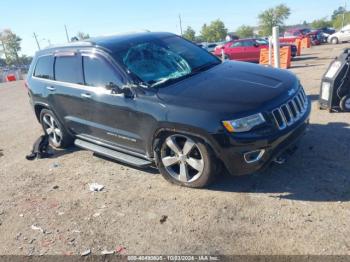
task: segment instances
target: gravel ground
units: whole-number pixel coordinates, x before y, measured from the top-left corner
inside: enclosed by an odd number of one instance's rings
[[[291,70],[297,74],[313,102],[310,130],[302,140],[299,150],[285,165],[272,167],[263,172],[243,177],[231,177],[223,175],[211,188],[200,190],[183,188],[169,184],[154,170],[138,170],[95,156],[90,152],[75,148],[65,151],[57,151],[53,158],[26,162],[24,157],[30,150],[33,142],[42,132],[30,107],[23,81],[0,85],[0,254],[78,254],[90,249],[93,254],[99,254],[104,250],[117,250],[124,254],[350,254],[350,227],[349,223],[350,209],[350,143],[350,113],[329,113],[318,109],[317,100],[321,77],[332,58],[348,45],[329,46],[325,45],[308,50],[294,62]],[[101,192],[91,193],[88,184],[93,182],[103,184],[106,188]]]

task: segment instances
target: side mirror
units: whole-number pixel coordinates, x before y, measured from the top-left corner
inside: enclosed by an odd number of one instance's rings
[[[255,42],[254,47],[259,47],[259,45],[260,44],[256,43]]]
[[[110,90],[111,92],[111,94],[124,94],[126,98],[127,97],[132,97],[132,93],[129,87],[124,87],[122,88],[115,84],[111,82],[107,86],[106,84],[106,89]]]

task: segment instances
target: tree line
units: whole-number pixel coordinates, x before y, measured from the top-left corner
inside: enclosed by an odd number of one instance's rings
[[[0,67],[10,66],[14,66],[29,65],[32,59],[32,57],[24,55],[20,55],[21,47],[21,41],[23,40],[9,29],[4,29],[0,34]],[[71,38],[71,41],[77,41],[85,39],[90,38],[89,34],[83,32],[79,32]]]
[[[243,38],[252,37],[257,35],[260,36],[270,36],[272,33],[272,28],[275,26],[279,26],[282,32],[286,29],[285,22],[289,17],[291,13],[291,9],[285,4],[281,4],[265,10],[258,15],[258,27],[255,27],[247,25],[242,25],[238,27],[235,33],[238,37]],[[192,27],[188,26],[184,32],[183,37],[191,41],[198,42],[216,42],[223,41],[227,35],[228,30],[223,22],[219,18],[208,25],[204,23],[197,37],[196,32]],[[303,25],[317,29],[327,27],[333,27],[337,29],[341,28],[343,24],[345,25],[350,24],[350,12],[347,12],[344,7],[340,7],[334,11],[330,19],[325,18],[317,19],[309,23],[304,21]]]
[[[265,10],[258,15],[258,26],[257,28],[247,25],[242,25],[236,30],[235,34],[241,38],[252,37],[256,35],[263,36],[268,36],[272,34],[272,28],[275,26],[279,26],[282,32],[286,28],[285,21],[289,18],[291,11],[289,7],[284,4],[280,4],[272,8]],[[21,50],[21,38],[10,30],[5,28],[0,34],[0,66],[23,65],[28,65],[32,58],[24,55],[19,55]],[[202,27],[199,35],[197,35],[195,30],[189,25],[182,36],[191,41],[198,42],[216,42],[223,41],[228,34],[228,30],[223,22],[219,18],[209,24],[204,24]],[[323,18],[315,20],[310,23],[304,21],[303,26],[310,26],[314,28],[333,27],[337,29],[341,28],[343,24],[345,25],[350,24],[350,12],[347,12],[344,7],[340,7],[335,10],[329,19]],[[82,32],[78,32],[75,36],[71,38],[71,41],[76,41],[89,38],[89,34]]]

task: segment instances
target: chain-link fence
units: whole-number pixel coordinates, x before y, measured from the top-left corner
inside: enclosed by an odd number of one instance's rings
[[[0,83],[5,82],[12,80],[21,80],[24,78],[23,75],[23,70],[19,68],[16,68],[12,69],[0,69]]]

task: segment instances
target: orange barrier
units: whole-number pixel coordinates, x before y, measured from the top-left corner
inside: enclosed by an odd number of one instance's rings
[[[301,54],[301,48],[302,50],[301,45],[302,40],[298,39],[297,38],[294,44],[296,45],[297,49],[297,56],[300,56]]]
[[[280,65],[282,69],[287,69],[291,67],[291,47],[289,46],[287,46],[280,49]],[[259,64],[265,65],[269,65],[269,50],[266,48],[264,48],[260,50],[260,57]],[[272,55],[272,65],[274,65],[274,55]]]
[[[306,37],[302,39],[301,48],[311,48],[311,39],[308,37]]]
[[[8,82],[12,81],[16,81],[16,76],[14,74],[10,74],[6,76],[6,81]]]

